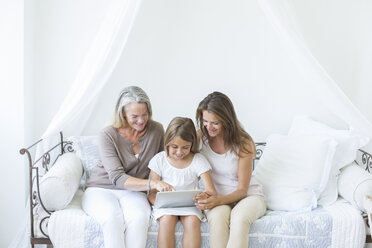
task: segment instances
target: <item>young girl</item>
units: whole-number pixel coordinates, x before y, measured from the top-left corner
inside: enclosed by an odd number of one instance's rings
[[[175,117],[170,123],[165,134],[165,151],[159,153],[152,158],[149,164],[151,180],[161,180],[173,186],[175,190],[190,190],[198,188],[198,179],[201,178],[206,190],[212,194],[215,194],[215,189],[212,182],[209,171],[211,167],[208,162],[197,150],[196,144],[197,136],[194,124],[192,120],[188,118]],[[195,207],[184,207],[180,208],[165,208],[153,209],[153,217],[159,221],[158,242],[158,247],[175,247],[175,240],[174,231],[179,218],[184,228],[182,244],[183,247],[200,247],[200,242],[201,238],[200,231],[200,221],[203,216],[201,211]],[[154,204],[157,191],[155,189],[150,191],[148,198],[151,204]]]

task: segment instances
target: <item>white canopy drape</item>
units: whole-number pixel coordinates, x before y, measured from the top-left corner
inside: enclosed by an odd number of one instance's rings
[[[122,54],[132,27],[136,14],[141,2],[140,0],[113,0],[97,35],[89,50],[74,82],[68,94],[41,138],[47,141],[61,130],[68,135],[81,135],[89,119],[94,115],[93,110],[100,99],[102,90],[106,88],[109,79],[115,69]],[[301,77],[298,88],[304,88],[323,106],[357,131],[366,136],[372,138],[372,126],[351,102],[314,57],[302,39],[296,24],[296,20],[290,7],[286,0],[257,0],[264,14],[275,30],[282,43],[286,53],[293,61],[296,73]],[[26,247],[23,243],[13,243],[10,247]],[[265,84],[257,86],[265,89]],[[183,89],[181,84],[179,88]]]
[[[94,41],[86,56],[75,80],[65,99],[46,130],[42,136],[43,139],[61,130],[71,133],[72,129],[74,134],[80,134],[93,110],[97,99],[115,67],[122,53],[132,27],[138,9],[141,1],[139,0],[113,0],[107,12],[106,16]]]
[[[353,128],[365,136],[372,137],[372,125],[352,103],[339,87],[314,57],[302,39],[299,31],[296,25],[293,11],[286,0],[259,0],[260,6],[268,19],[276,31],[284,45],[287,53],[292,59],[297,70],[301,75],[303,80],[299,82],[317,99],[326,107]]]
[[[92,117],[92,111],[98,101],[102,101],[100,97],[102,91],[110,80],[109,79],[115,68],[122,53],[130,32],[139,2],[133,0],[122,1],[114,0],[111,5],[99,32],[90,49],[71,89],[43,135],[44,139],[62,130],[66,135],[80,135],[87,123]],[[350,101],[334,81],[314,57],[304,41],[302,40],[294,13],[288,0],[258,0],[259,5],[267,19],[275,30],[285,52],[293,61],[294,70],[300,77],[296,87],[304,89],[311,93],[312,97],[317,104],[336,116],[362,134],[372,138],[372,126],[368,121]],[[268,90],[273,86],[267,85]],[[110,109],[105,111],[113,111]]]
[[[120,57],[124,48],[134,22],[141,0],[113,0],[108,9],[106,15],[96,36],[87,54],[75,80],[68,94],[46,130],[42,136],[43,140],[42,147],[39,146],[36,152],[36,158],[46,150],[50,148],[50,146],[58,137],[57,135],[61,130],[68,133],[80,134],[93,110],[102,89],[106,84]],[[30,247],[29,238],[29,207],[27,202],[21,230],[20,228],[9,247],[12,248],[19,248]]]

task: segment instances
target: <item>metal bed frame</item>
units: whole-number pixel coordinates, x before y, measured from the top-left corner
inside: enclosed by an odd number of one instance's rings
[[[47,227],[50,215],[53,212],[46,209],[40,196],[39,180],[41,177],[39,170],[40,169],[43,175],[47,172],[50,167],[54,165],[54,164],[61,155],[67,152],[73,152],[72,146],[72,142],[64,141],[62,132],[60,132],[60,141],[55,145],[47,151],[43,153],[39,158],[33,159],[31,154],[43,140],[42,138],[27,148],[23,148],[19,151],[21,155],[27,154],[28,169],[29,191],[30,236],[30,241],[32,248],[34,248],[34,244],[43,244],[52,245],[51,241],[47,233]],[[36,227],[43,235],[43,237],[36,237],[35,232],[35,213],[40,206],[45,212],[47,216],[41,219],[38,227]],[[55,155],[53,154],[58,153]]]
[[[74,152],[71,141],[64,141],[62,132],[60,132],[60,138],[59,142],[39,157],[35,159],[32,158],[32,150],[36,149],[37,145],[42,143],[43,139],[39,140],[27,148],[23,148],[19,151],[21,155],[27,155],[29,178],[29,193],[30,201],[29,199],[30,215],[30,241],[32,248],[37,244],[43,244],[52,245],[51,241],[47,233],[47,227],[50,216],[53,212],[46,209],[40,196],[39,180],[54,164],[61,155],[67,152]],[[372,173],[372,155],[362,150],[359,150],[360,155],[360,162],[356,161],[357,163],[370,173]],[[35,213],[38,207],[40,207],[46,212],[46,216],[39,220],[39,224],[36,228],[41,232],[43,236],[39,237],[35,235],[35,222],[36,224]],[[266,143],[262,142],[256,143],[257,154],[253,166],[255,167],[256,163],[262,156]],[[366,239],[367,243],[372,242],[371,235],[367,235]],[[366,220],[367,215],[363,216]],[[40,170],[42,170],[40,174]]]

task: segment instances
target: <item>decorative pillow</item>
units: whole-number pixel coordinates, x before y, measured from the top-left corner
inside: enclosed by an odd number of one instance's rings
[[[274,210],[285,210],[289,211],[298,210],[310,210],[317,207],[317,198],[324,189],[326,185],[329,175],[337,142],[331,139],[319,136],[287,136],[275,134],[268,137],[265,150],[253,173],[257,180],[262,184],[267,203],[268,208]]]
[[[80,181],[83,171],[81,160],[73,153],[66,153],[61,155],[56,162],[42,178],[40,182],[40,196],[43,203],[46,208],[51,211],[60,210],[65,208],[71,201],[79,186]]]
[[[69,140],[73,142],[73,148],[76,153],[77,156],[81,159],[86,175],[86,179],[88,179],[93,169],[98,163],[100,159],[98,145],[98,137],[96,136],[73,136],[68,139]]]
[[[296,116],[293,121],[289,132],[289,136],[304,135],[322,135],[333,139],[339,143],[335,153],[334,159],[326,188],[321,194],[318,200],[318,205],[328,205],[336,201],[338,196],[337,183],[338,177],[340,173],[340,169],[349,164],[356,158],[356,153],[358,149],[364,146],[368,143],[369,139],[364,137],[357,136],[352,130],[339,130],[333,129],[322,123],[313,120],[306,116]]]
[[[372,175],[356,164],[353,163],[343,169],[342,170],[338,182],[338,186],[339,194],[345,199],[361,210],[367,212],[364,208],[364,199],[366,195],[372,195]]]

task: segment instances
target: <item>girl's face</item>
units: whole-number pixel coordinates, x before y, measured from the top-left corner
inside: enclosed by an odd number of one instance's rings
[[[181,137],[177,136],[172,140],[170,142],[168,148],[168,153],[170,158],[176,160],[181,160],[185,158],[190,154],[192,143],[184,140]]]
[[[223,135],[223,127],[221,123],[218,119],[215,114],[207,110],[203,110],[202,114],[203,118],[203,125],[206,129],[207,130],[210,137],[216,137],[220,135]]]
[[[124,116],[129,126],[137,131],[143,131],[146,126],[147,122],[149,118],[149,115],[146,103],[137,103],[133,102],[125,106],[125,111]]]

